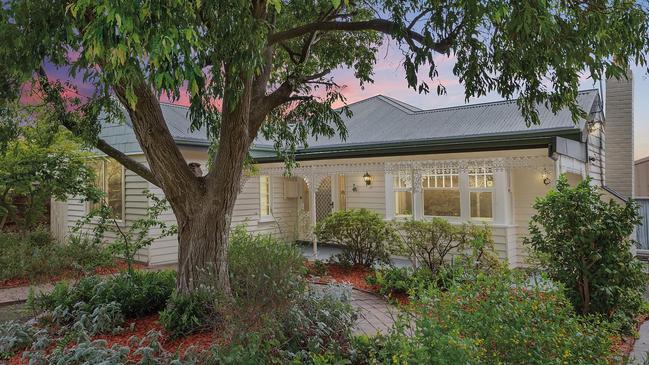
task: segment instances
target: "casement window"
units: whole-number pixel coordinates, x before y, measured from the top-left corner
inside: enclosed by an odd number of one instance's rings
[[[493,168],[486,166],[480,166],[469,170],[468,172],[470,204],[470,217],[476,219],[493,219],[493,199],[495,186]]]
[[[422,177],[423,212],[424,216],[453,217],[461,217],[461,197],[459,185],[459,175],[457,169],[445,169],[439,168],[425,173]]]
[[[259,214],[261,219],[266,218],[266,219],[270,218],[272,214],[271,191],[271,181],[270,176],[260,176],[260,182],[259,180],[260,190],[259,188],[260,196],[260,212]]]
[[[112,214],[115,219],[122,220],[124,213],[124,170],[123,166],[113,159],[107,158],[97,158],[89,161],[89,165],[95,171],[95,186],[104,192],[103,202],[89,203],[90,210],[98,209],[103,204],[107,206],[111,209]]]
[[[412,176],[410,171],[400,171],[394,175],[393,182],[395,216],[412,216],[413,212],[412,183]]]

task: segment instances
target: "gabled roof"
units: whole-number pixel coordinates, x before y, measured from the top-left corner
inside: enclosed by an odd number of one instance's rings
[[[406,142],[440,139],[483,137],[493,135],[505,135],[509,134],[543,132],[566,129],[575,130],[582,130],[586,121],[581,119],[577,125],[573,124],[570,110],[564,109],[555,114],[548,108],[542,106],[538,109],[541,124],[527,127],[524,119],[515,100],[493,102],[427,110],[422,110],[391,98],[379,95],[348,105],[354,115],[349,118],[344,117],[349,136],[343,141],[337,136],[331,138],[315,137],[309,140],[309,148],[336,147],[346,145]],[[587,112],[591,112],[598,99],[598,92],[594,90],[587,90],[579,93],[577,101],[580,107]],[[264,145],[268,142],[260,140],[257,144]]]
[[[502,101],[435,109],[423,110],[387,96],[378,95],[348,105],[354,115],[344,118],[348,133],[346,140],[342,140],[338,137],[309,137],[308,147],[297,151],[297,159],[387,154],[387,148],[392,154],[407,153],[419,153],[466,148],[478,148],[511,147],[520,143],[546,145],[550,138],[558,136],[575,139],[579,139],[587,120],[580,120],[575,125],[567,108],[556,113],[541,105],[538,110],[541,124],[527,127],[515,100]],[[161,108],[171,133],[178,144],[196,146],[208,146],[205,130],[190,131],[188,108],[161,102]],[[141,151],[132,130],[131,120],[127,117],[124,125],[110,124],[103,127],[102,136],[107,142],[126,153]],[[593,116],[601,112],[598,91],[593,89],[580,92],[577,98],[578,105]],[[270,142],[259,137],[253,145],[252,155],[261,163],[278,160]]]

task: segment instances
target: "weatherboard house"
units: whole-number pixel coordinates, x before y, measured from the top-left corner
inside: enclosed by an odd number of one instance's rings
[[[498,255],[512,266],[525,265],[528,250],[522,245],[530,218],[534,213],[532,202],[552,188],[559,174],[566,174],[571,184],[588,177],[611,198],[620,199],[633,196],[633,149],[632,80],[607,81],[605,104],[597,90],[581,91],[576,99],[588,116],[573,124],[570,112],[565,110],[554,113],[542,106],[539,111],[541,124],[527,127],[515,101],[504,101],[429,110],[424,110],[385,96],[378,95],[349,105],[354,115],[346,120],[348,136],[344,141],[336,137],[313,140],[295,155],[299,164],[288,177],[283,162],[276,156],[271,143],[258,140],[250,151],[258,165],[257,174],[245,177],[235,206],[232,225],[245,224],[251,232],[276,234],[289,241],[312,240],[310,227],[332,211],[365,208],[378,213],[387,220],[444,218],[453,223],[474,222],[491,226]],[[162,196],[160,189],[109,158],[96,162],[99,185],[107,192],[107,202],[124,225],[128,225],[143,215],[150,202],[143,191],[147,189]],[[187,108],[163,103],[161,112],[186,161],[207,170],[208,142],[202,131],[190,132]],[[92,207],[76,198],[53,203],[52,230],[59,237],[65,236],[69,230]],[[126,123],[106,125],[100,136],[121,151],[142,162],[146,162],[127,117]],[[178,242],[176,237],[165,237],[140,251],[139,259],[151,265],[171,264],[177,262]],[[171,222],[176,220],[170,211],[161,217]]]

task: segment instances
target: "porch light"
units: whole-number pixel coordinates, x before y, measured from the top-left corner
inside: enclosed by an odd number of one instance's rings
[[[365,182],[366,186],[370,186],[372,182],[372,177],[367,171],[363,176],[363,178]]]
[[[542,177],[542,180],[545,185],[549,185],[551,182],[551,180],[547,172],[548,171],[544,169],[544,170],[541,177]]]

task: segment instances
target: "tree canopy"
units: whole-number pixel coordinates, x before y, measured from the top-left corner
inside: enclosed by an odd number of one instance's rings
[[[528,124],[540,122],[535,109],[543,103],[555,111],[567,107],[575,120],[584,113],[576,102],[581,74],[599,80],[607,76],[621,76],[631,62],[645,66],[649,41],[647,4],[625,0],[543,0],[523,1],[489,0],[211,0],[192,1],[174,0],[7,0],[0,10],[0,99],[16,99],[25,89],[31,89],[40,101],[51,105],[66,128],[163,190],[179,223],[179,291],[191,291],[202,271],[216,273],[218,287],[229,292],[226,249],[232,213],[249,147],[260,135],[271,141],[290,166],[295,148],[306,144],[309,135],[347,134],[342,118],[350,110],[333,108],[334,103],[345,100],[331,71],[342,67],[352,69],[360,85],[372,82],[378,47],[388,38],[402,51],[407,85],[420,93],[446,92],[434,56],[443,54],[454,59],[453,73],[464,87],[467,99],[495,92],[506,98],[520,97],[517,102]],[[183,92],[189,96],[191,129],[205,128],[212,145],[211,170],[204,176],[195,176],[169,132],[158,101],[165,94],[176,100]],[[144,165],[97,137],[103,122],[118,122],[126,112],[147,161]]]

